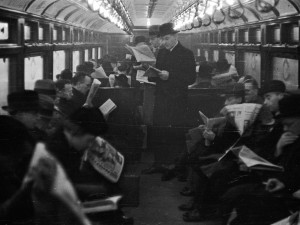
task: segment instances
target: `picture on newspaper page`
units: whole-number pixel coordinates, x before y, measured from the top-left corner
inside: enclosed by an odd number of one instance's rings
[[[112,182],[116,183],[119,179],[123,169],[124,163],[124,156],[117,151],[111,144],[102,138],[100,137],[96,137],[95,140],[89,149],[87,149],[85,158],[90,162],[94,169],[104,176],[105,177]]]
[[[221,111],[222,114],[228,117],[230,121],[234,124],[239,131],[240,135],[243,135],[245,130],[251,126],[257,117],[259,113],[262,106],[261,104],[249,103],[245,103],[241,104],[237,104],[225,106]]]

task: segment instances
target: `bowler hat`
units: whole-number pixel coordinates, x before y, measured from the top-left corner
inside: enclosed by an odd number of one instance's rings
[[[300,94],[293,94],[285,96],[283,99],[282,98],[279,102],[279,111],[280,113],[278,117],[277,118],[296,117],[300,117]]]
[[[136,36],[134,42],[135,46],[136,45],[142,42],[146,42],[146,38],[143,36]]]
[[[265,85],[262,89],[262,94],[270,93],[271,92],[275,92],[284,93],[286,91],[286,87],[284,83],[285,82],[283,82],[279,80],[271,80],[270,82]]]
[[[225,90],[223,95],[222,96],[224,97],[228,97],[232,96],[237,97],[244,97],[245,93],[244,85],[240,83],[235,83],[235,84],[228,86]]]
[[[174,26],[173,23],[164,23],[166,24],[162,24],[159,28],[159,32],[160,36],[164,36],[166,35],[178,33],[180,31],[174,30]]]
[[[56,95],[56,90],[54,81],[53,81],[49,79],[46,79],[42,80],[38,80],[35,82],[34,91],[35,91],[39,94],[44,94],[50,96],[54,98]]]
[[[161,26],[157,25],[153,25],[149,27],[149,36],[159,36],[159,27]]]
[[[7,111],[11,114],[13,114],[17,112],[28,112],[33,111],[38,112],[39,108],[39,99],[38,94],[36,91],[28,90],[23,90],[25,91],[16,92],[9,94],[7,98],[8,106],[2,106],[2,109]]]

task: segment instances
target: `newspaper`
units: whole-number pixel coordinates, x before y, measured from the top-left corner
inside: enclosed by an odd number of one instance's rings
[[[212,81],[211,79],[212,85],[217,86],[225,86],[233,82],[234,82],[234,77],[238,76],[236,72],[229,72],[227,73],[219,74],[212,77]]]
[[[158,73],[161,73],[161,70],[158,69],[150,65],[149,64],[149,68],[145,71],[144,76],[149,77],[158,77]]]
[[[99,109],[102,113],[105,119],[107,119],[110,113],[117,108],[117,107],[114,102],[110,99],[107,100],[107,101],[102,104],[99,108]]]
[[[41,143],[37,143],[35,148],[33,157],[32,157],[28,172],[25,177],[23,183],[29,182],[32,178],[31,171],[40,171],[37,169],[41,167],[40,163],[44,163],[47,162],[47,165],[51,165],[51,169],[49,176],[53,175],[53,185],[50,190],[50,193],[58,198],[68,209],[80,224],[87,225],[91,224],[87,218],[86,218],[78,204],[79,200],[76,193],[74,188],[67,176],[64,170],[60,164],[46,149],[45,144]],[[38,198],[38,201],[43,200]],[[49,173],[49,170],[45,171]]]
[[[85,106],[93,107],[92,101],[99,88],[101,84],[101,83],[98,79],[94,79],[88,94],[85,104],[82,106],[86,107]]]
[[[119,195],[117,196],[113,196],[108,198],[90,201],[83,202],[82,205],[82,209],[84,213],[95,213],[108,211],[117,210],[118,208],[118,203],[122,197],[123,196]]]
[[[207,129],[211,130],[215,124],[218,124],[223,122],[227,119],[224,117],[209,118],[205,115],[199,110],[199,113],[202,119],[204,124],[205,124],[206,128]],[[205,140],[205,145],[208,146],[210,145],[210,141],[209,140]]]
[[[244,144],[243,146],[233,147],[230,148],[220,157],[218,161],[219,161],[225,158],[230,152],[237,157],[249,168],[255,170],[260,170],[277,171],[281,172],[285,169],[283,167],[273,164],[263,158],[259,156],[247,147]]]
[[[267,170],[278,171],[282,171],[284,170],[283,167],[275,165],[264,159],[256,154],[248,148],[246,146],[242,146],[242,148],[239,153],[239,157],[248,168],[255,169]]]
[[[133,46],[125,45],[125,48],[129,50],[132,55],[134,55],[138,63],[139,62],[144,62],[151,63],[156,62],[156,59],[153,53],[148,45],[142,45],[134,47]]]
[[[112,182],[116,183],[119,179],[123,169],[124,163],[124,156],[117,151],[112,145],[102,138],[100,137],[96,137],[94,141],[90,147],[85,153],[84,160],[88,160],[96,171],[97,171],[102,175]]]
[[[222,114],[228,117],[231,122],[236,126],[241,136],[244,134],[245,130],[251,126],[257,117],[258,113],[259,113],[262,106],[261,104],[249,103],[245,103],[241,104],[237,104],[225,106],[221,111]]]

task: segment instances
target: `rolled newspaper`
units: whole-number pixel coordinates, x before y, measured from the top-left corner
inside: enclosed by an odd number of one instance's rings
[[[92,101],[97,91],[101,84],[101,83],[98,79],[94,79],[89,92],[85,103],[83,106],[86,107],[93,107]]]

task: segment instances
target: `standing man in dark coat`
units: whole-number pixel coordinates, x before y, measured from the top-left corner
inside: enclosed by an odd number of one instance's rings
[[[169,158],[168,149],[175,151],[174,148],[182,148],[184,145],[184,132],[182,128],[185,126],[185,114],[187,107],[188,85],[194,82],[196,76],[195,67],[195,60],[192,51],[182,46],[178,39],[178,31],[174,30],[172,22],[160,25],[159,32],[164,48],[159,50],[157,57],[156,66],[161,71],[156,78],[147,78],[151,82],[156,82],[155,100],[153,118],[153,124],[156,131],[157,138],[155,138],[155,164],[159,165],[166,162]]]

